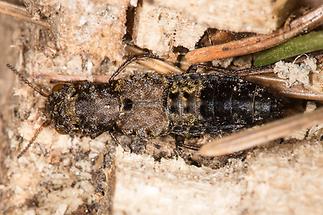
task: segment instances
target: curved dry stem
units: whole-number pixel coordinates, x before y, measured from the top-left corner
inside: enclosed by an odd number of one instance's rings
[[[246,38],[241,40],[229,42],[224,44],[206,47],[198,49],[193,50],[187,53],[184,59],[183,64],[194,64],[199,63],[225,58],[244,55],[250,54],[270,48],[280,44],[306,31],[309,31],[323,24],[323,5],[301,17],[291,22],[288,28],[284,27],[273,33],[268,35],[263,35],[252,37]]]
[[[307,113],[298,114],[294,116],[289,117],[266,124],[264,126],[248,129],[214,141],[210,143],[205,145],[199,150],[198,154],[205,156],[220,156],[224,155],[229,154],[243,150],[266,144],[270,141],[287,136],[294,131],[300,130],[305,128],[309,128],[315,125],[322,124],[323,122],[323,108],[320,108],[315,111]]]

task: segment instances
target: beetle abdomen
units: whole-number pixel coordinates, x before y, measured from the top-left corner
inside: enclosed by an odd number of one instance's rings
[[[208,133],[215,134],[223,132],[231,132],[245,127],[249,127],[266,122],[281,116],[281,109],[283,104],[281,98],[274,95],[264,88],[248,81],[243,80],[237,77],[228,76],[193,74],[177,76],[172,77],[171,84],[169,88],[167,103],[170,119],[170,132],[176,134],[187,136],[198,136],[204,133]]]

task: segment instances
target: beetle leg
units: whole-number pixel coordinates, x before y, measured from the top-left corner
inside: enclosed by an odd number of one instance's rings
[[[181,149],[182,148],[184,148],[196,151],[200,148],[198,145],[185,143],[185,139],[184,137],[179,135],[175,135],[175,139],[176,149],[177,151]]]
[[[120,73],[124,72],[127,67],[132,63],[137,62],[141,62],[139,61],[153,58],[159,59],[157,57],[149,53],[147,54],[136,55],[131,57],[122,64],[112,75],[109,80],[109,82],[115,79]]]
[[[147,55],[146,59],[138,59],[137,63],[161,74],[167,75],[172,74],[182,74],[184,71],[177,67],[172,63],[165,60],[157,57],[151,53],[144,50],[133,45],[128,44],[125,49],[129,53],[134,56],[140,56]]]

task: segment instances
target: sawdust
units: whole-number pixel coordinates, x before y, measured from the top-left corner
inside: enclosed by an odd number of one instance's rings
[[[286,79],[286,84],[290,87],[294,85],[301,84],[305,86],[311,86],[310,75],[317,73],[316,74],[320,72],[317,68],[317,63],[315,58],[311,58],[307,57],[303,62],[299,64],[280,61],[276,63],[275,62],[274,71],[280,78]]]

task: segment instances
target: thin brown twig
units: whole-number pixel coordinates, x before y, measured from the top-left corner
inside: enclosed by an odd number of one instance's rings
[[[237,41],[233,41],[219,45],[212,46],[196,49],[191,51],[186,54],[184,59],[183,64],[190,64],[188,65],[199,63],[225,58],[244,55],[253,53],[267,49],[278,45],[286,41],[291,38],[296,36],[306,31],[309,31],[323,24],[323,5],[322,5],[316,9],[297,19],[291,22],[288,28],[284,27],[272,33],[272,34],[256,36],[243,39]]]
[[[263,126],[249,129],[231,135],[211,142],[201,147],[198,154],[205,156],[219,156],[229,154],[258,146],[263,145],[273,140],[287,136],[294,131],[300,130],[305,128],[309,128],[316,125],[323,123],[323,108],[320,108],[312,112],[299,114],[269,123]]]
[[[286,80],[284,79],[279,78],[275,76],[265,75],[251,75],[244,77],[244,78],[249,81],[254,82],[263,86],[265,86],[272,89],[280,94],[290,98],[304,99],[306,100],[323,101],[323,94],[322,92],[318,92],[308,89],[301,85],[297,85],[290,87],[286,84]]]
[[[50,25],[46,22],[39,20],[33,19],[33,17],[27,12],[25,8],[15,5],[1,1],[0,2],[0,13],[6,15],[14,17],[21,20],[29,22],[34,24],[39,25],[46,28],[50,28]]]
[[[33,78],[43,80],[48,80],[52,83],[68,82],[87,81],[91,81],[99,83],[107,83],[107,82],[111,76],[109,75],[95,75],[89,76],[85,74],[79,74],[75,75],[69,74],[68,75],[64,74],[58,74],[53,72],[51,73],[37,73],[37,72],[33,74]]]

